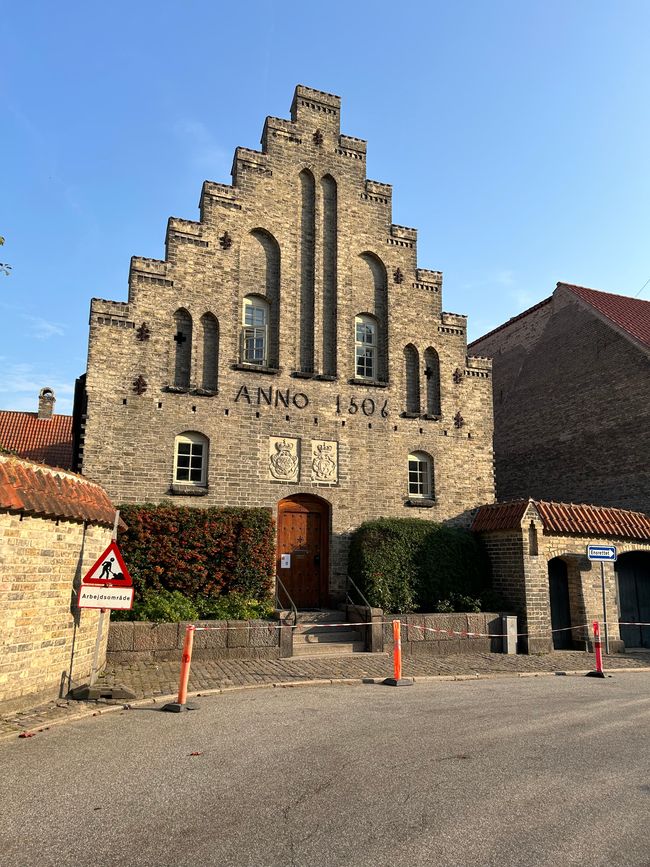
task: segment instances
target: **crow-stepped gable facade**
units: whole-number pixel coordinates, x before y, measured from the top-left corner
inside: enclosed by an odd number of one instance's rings
[[[442,274],[417,268],[417,230],[392,224],[390,185],[366,179],[366,142],[340,133],[340,98],[298,85],[288,119],[266,118],[260,151],[236,148],[231,185],[204,182],[198,222],[175,218],[168,222],[165,260],[132,258],[127,303],[92,299],[85,396],[76,413],[85,415],[80,457],[82,473],[103,485],[116,502],[155,501],[171,497],[184,505],[270,506],[278,517],[278,575],[299,608],[323,605],[340,598],[344,590],[349,532],[365,520],[382,516],[405,516],[467,523],[474,507],[493,500],[491,367],[488,359],[467,357],[466,316],[442,312]]]

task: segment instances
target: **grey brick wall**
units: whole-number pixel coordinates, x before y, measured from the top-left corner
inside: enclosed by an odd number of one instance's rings
[[[650,512],[650,369],[648,355],[560,286],[549,300],[530,313],[471,344],[473,352],[493,358],[496,487],[499,500],[529,497],[566,502],[589,503]]]

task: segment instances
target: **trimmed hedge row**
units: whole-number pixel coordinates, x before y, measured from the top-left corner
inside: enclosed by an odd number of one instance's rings
[[[150,591],[177,591],[192,600],[208,599],[234,593],[252,600],[267,600],[272,592],[275,568],[274,522],[270,510],[259,508],[200,508],[180,507],[169,504],[120,505],[121,516],[129,528],[119,536],[120,547],[133,580],[137,595]]]
[[[490,610],[497,601],[490,589],[490,571],[488,557],[479,540],[468,531],[418,519],[384,518],[362,524],[353,535],[349,559],[349,574],[372,605],[393,613]]]

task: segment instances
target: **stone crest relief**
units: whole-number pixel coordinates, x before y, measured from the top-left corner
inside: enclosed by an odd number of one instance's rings
[[[300,460],[300,440],[296,438],[280,437],[269,437],[269,471],[271,479],[287,482],[299,482]]]
[[[317,482],[335,484],[338,482],[338,443],[335,441],[329,441],[313,440],[311,444],[311,480]]]

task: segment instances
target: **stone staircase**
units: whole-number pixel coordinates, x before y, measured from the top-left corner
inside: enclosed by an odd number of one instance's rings
[[[298,615],[297,628],[293,632],[293,657],[301,657],[331,655],[341,655],[357,652],[362,652],[366,650],[363,632],[352,624],[335,627],[328,624],[345,622],[345,615],[342,611],[324,610],[300,611]]]

